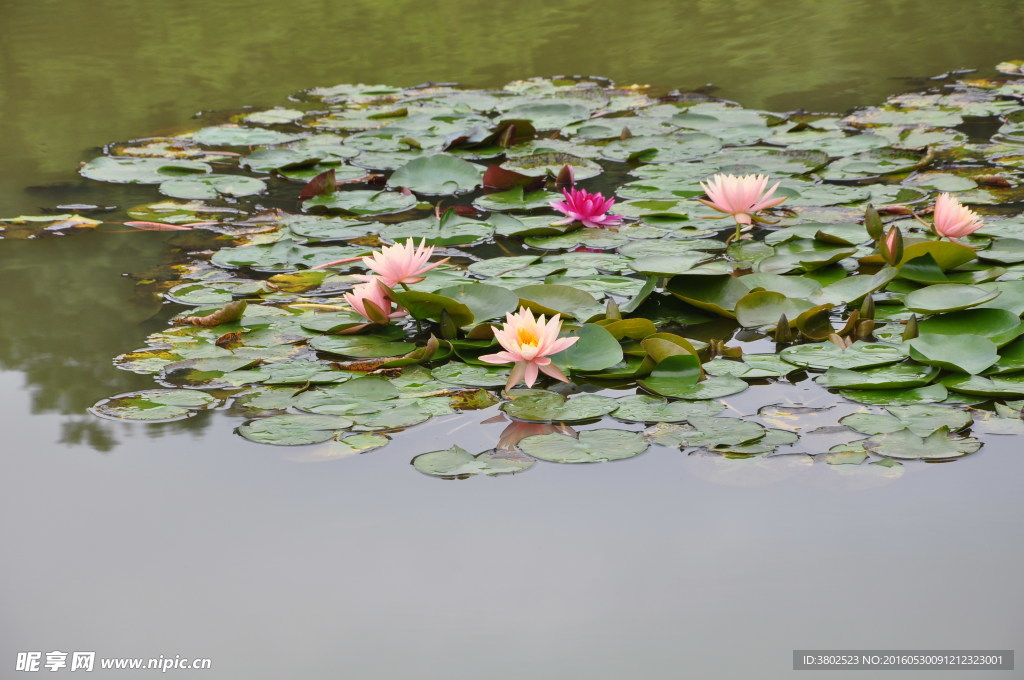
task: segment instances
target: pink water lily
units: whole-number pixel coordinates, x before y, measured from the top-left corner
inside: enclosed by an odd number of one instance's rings
[[[936,201],[934,212],[934,230],[941,237],[945,237],[954,240],[971,234],[984,226],[982,218],[973,211],[959,203],[957,199],[947,193],[942,193]]]
[[[767,190],[768,176],[760,175],[737,176],[719,173],[710,178],[707,183],[699,183],[709,198],[697,200],[710,208],[733,216],[738,228],[751,225],[756,219],[755,213],[781,204],[787,197],[771,198],[778,186],[779,182]]]
[[[623,217],[607,214],[615,202],[614,198],[607,199],[599,192],[590,193],[584,190],[573,187],[563,189],[564,200],[552,202],[550,207],[566,215],[565,219],[552,223],[557,225],[568,224],[577,221],[590,228],[597,228],[617,226],[623,222]]]
[[[557,314],[545,323],[545,315],[535,318],[530,310],[523,307],[516,313],[507,313],[505,323],[501,329],[494,328],[494,335],[503,348],[501,352],[479,357],[483,361],[494,364],[515,363],[505,388],[509,389],[522,381],[531,388],[538,376],[538,372],[542,372],[560,381],[568,382],[568,378],[551,362],[550,356],[566,349],[576,343],[579,338],[558,338],[561,327],[561,319]]]
[[[362,258],[364,265],[378,276],[383,284],[389,288],[401,284],[412,284],[420,282],[425,278],[423,274],[448,261],[449,257],[434,263],[428,261],[433,254],[434,246],[426,246],[424,238],[418,247],[411,238],[405,244],[397,243],[391,246],[386,246],[367,257]],[[357,279],[368,282],[376,277],[370,275],[355,275]]]
[[[354,287],[351,292],[344,294],[344,299],[353,309],[372,323],[386,323],[390,319],[406,316],[407,312],[399,306],[393,309],[394,304],[380,284],[380,280],[371,276],[371,280]]]

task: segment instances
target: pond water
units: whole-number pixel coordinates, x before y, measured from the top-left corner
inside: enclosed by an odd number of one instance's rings
[[[257,678],[347,676],[363,678],[789,677],[793,648],[1011,649],[1024,629],[1024,589],[1019,585],[1022,452],[1017,439],[997,437],[978,453],[949,464],[906,464],[898,474],[857,475],[838,466],[793,464],[752,468],[664,449],[618,464],[543,467],[521,476],[449,482],[422,476],[408,466],[412,454],[457,444],[476,451],[491,447],[503,425],[476,426],[481,418],[431,420],[382,451],[329,463],[297,463],[284,447],[256,446],[231,433],[240,420],[215,410],[183,421],[154,425],[102,422],[85,412],[99,398],[153,386],[152,378],[114,369],[110,359],[165,327],[168,314],[140,281],[160,274],[198,241],[172,232],[133,232],[0,241],[0,461],[3,565],[0,569],[0,665],[13,665],[17,651],[96,651],[99,657],[209,657],[213,670],[171,673],[175,677]],[[445,80],[485,87],[532,75],[584,73],[689,90],[712,81],[716,94],[764,109],[840,110],[879,102],[943,72],[1017,58],[1024,11],[1017,2],[792,2],[776,8],[751,1],[728,13],[715,3],[522,2],[514,7],[447,1],[428,11],[412,2],[334,4],[302,0],[281,5],[181,2],[159,8],[128,2],[6,4],[0,50],[0,215],[36,214],[44,207],[85,201],[124,206],[141,202],[128,188],[84,183],[73,169],[105,142],[190,129],[195,111],[279,103],[295,89],[344,82],[413,83]],[[404,49],[390,56],[380,48],[398,34]]]

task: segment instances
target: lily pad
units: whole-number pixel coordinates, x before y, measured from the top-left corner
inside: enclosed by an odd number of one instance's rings
[[[598,418],[611,412],[617,408],[617,402],[610,397],[586,394],[567,399],[553,392],[540,392],[515,397],[501,406],[508,415],[520,420],[539,422],[577,422]]]
[[[380,215],[396,213],[411,209],[417,204],[416,196],[390,191],[351,190],[347,191],[338,191],[318,196],[306,201],[303,205],[303,210],[320,209],[360,215]]]
[[[614,461],[633,457],[647,450],[649,445],[641,434],[629,431],[609,429],[596,429],[579,432],[578,439],[568,435],[557,433],[529,436],[519,442],[519,448],[525,453],[535,458],[556,463],[590,463]]]
[[[873,367],[896,363],[904,359],[905,355],[899,347],[878,343],[856,342],[851,346],[844,349],[831,342],[823,342],[791,346],[783,350],[781,355],[784,360],[796,365],[819,369],[838,368],[852,369]]]
[[[960,457],[977,451],[981,446],[981,441],[968,437],[959,438],[950,436],[946,428],[943,427],[927,437],[920,437],[906,429],[873,437],[865,442],[865,447],[877,454],[897,459],[943,460]]]
[[[484,170],[479,166],[456,157],[438,154],[418,157],[394,172],[388,181],[390,187],[404,187],[419,193],[434,195],[449,195],[471,190],[480,184]]]
[[[154,422],[165,422],[190,417],[200,410],[209,408],[216,403],[217,399],[207,393],[196,390],[158,389],[124,394],[102,400],[88,410],[95,415],[109,419]]]
[[[923,333],[908,342],[910,357],[916,361],[949,370],[972,374],[980,373],[991,366],[998,360],[997,347],[992,341],[985,337],[966,333],[951,335],[943,335],[931,333]]]
[[[1001,292],[997,290],[988,290],[974,286],[954,284],[936,284],[912,292],[906,296],[904,303],[907,308],[915,312],[929,314],[967,309],[991,301]]]
[[[535,460],[514,452],[495,450],[485,451],[474,456],[459,446],[453,446],[448,449],[426,453],[413,458],[412,464],[416,469],[425,474],[450,479],[465,478],[476,475],[494,476],[506,474],[514,474],[528,470],[535,464]]]
[[[302,414],[285,414],[256,419],[240,426],[237,431],[241,436],[254,442],[277,445],[299,445],[314,444],[330,440],[339,433],[352,425],[352,421],[342,416]]]
[[[726,408],[718,401],[678,401],[670,402],[666,399],[647,395],[633,395],[625,397],[621,397],[616,400],[618,405],[611,415],[618,419],[630,422],[680,422],[685,421],[694,416],[715,416]]]

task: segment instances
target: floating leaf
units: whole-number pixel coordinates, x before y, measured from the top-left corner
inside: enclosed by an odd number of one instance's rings
[[[418,193],[434,195],[449,195],[471,190],[480,184],[483,174],[483,168],[456,157],[439,154],[419,157],[411,161],[394,172],[388,181],[390,187],[405,187]]]
[[[381,215],[401,212],[414,207],[418,201],[414,196],[392,191],[348,190],[317,196],[303,203],[304,210],[319,209],[348,213],[358,215]]]
[[[991,366],[998,360],[997,347],[992,341],[985,337],[969,334],[943,335],[931,333],[922,333],[917,337],[908,341],[909,353],[911,358],[917,361],[949,370],[973,374],[979,373]]]
[[[719,402],[713,401],[680,401],[670,402],[664,398],[645,395],[633,395],[625,397],[621,397],[616,400],[618,404],[612,414],[615,418],[631,422],[682,422],[694,416],[714,416],[724,410],[725,406]]]
[[[218,401],[207,393],[195,390],[155,389],[124,394],[102,400],[89,409],[94,415],[117,420],[128,420],[152,422],[163,422],[185,418],[195,415],[196,411],[210,407]]]
[[[856,342],[851,346],[843,349],[830,342],[823,342],[791,346],[783,350],[781,355],[784,360],[796,365],[819,369],[838,368],[852,369],[886,365],[898,362],[906,358],[900,348],[890,345],[875,343]]]
[[[526,471],[536,463],[533,459],[514,452],[495,450],[485,451],[474,456],[459,446],[453,446],[448,449],[426,453],[413,458],[412,465],[422,473],[443,478],[465,478],[475,475],[495,476],[505,474],[513,474]]]
[[[639,433],[609,429],[596,429],[580,432],[578,438],[563,434],[557,433],[530,436],[520,441],[519,446],[523,452],[535,458],[556,463],[588,463],[605,462],[630,458],[646,451],[649,445]]]
[[[874,390],[893,389],[906,389],[924,386],[933,381],[939,374],[938,368],[919,365],[910,362],[855,371],[832,367],[814,381],[827,388],[846,388]]]
[[[979,441],[971,437],[957,438],[949,436],[947,429],[943,427],[927,437],[920,437],[906,429],[873,437],[865,442],[866,448],[880,455],[898,459],[940,460],[960,457],[977,451],[982,445]]]
[[[912,292],[906,296],[904,303],[907,308],[916,312],[928,314],[966,309],[988,302],[998,296],[1000,291],[996,290],[987,290],[974,286],[954,284],[936,284]]]
[[[344,417],[330,415],[285,414],[256,419],[240,426],[237,431],[241,436],[254,442],[277,445],[296,445],[315,444],[334,438],[336,434],[352,425],[352,421]]]
[[[515,397],[502,405],[502,409],[510,416],[521,420],[539,422],[576,422],[598,418],[615,410],[617,404],[614,399],[598,395],[580,395],[567,400],[560,395],[550,392],[539,392]]]

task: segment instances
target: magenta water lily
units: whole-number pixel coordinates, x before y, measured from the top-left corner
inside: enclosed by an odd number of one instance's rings
[[[624,221],[622,217],[610,214],[609,211],[615,203],[615,198],[606,198],[599,192],[590,193],[585,190],[573,187],[563,189],[564,200],[551,202],[552,208],[564,214],[566,218],[553,224],[564,225],[579,221],[586,227],[595,228],[611,227],[620,225]]]

